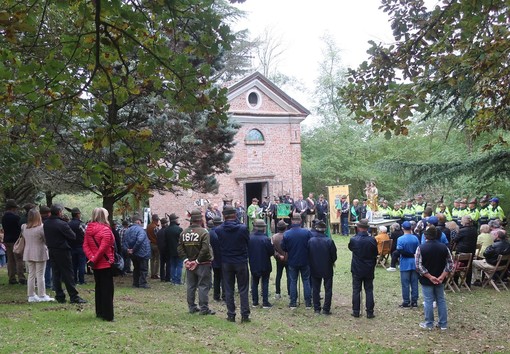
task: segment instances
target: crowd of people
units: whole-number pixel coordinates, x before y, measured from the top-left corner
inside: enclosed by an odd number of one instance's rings
[[[116,249],[124,256],[124,274],[132,274],[132,287],[149,289],[148,277],[177,285],[183,285],[183,268],[185,273],[188,312],[211,316],[216,313],[209,305],[209,291],[213,288],[213,300],[227,303],[227,321],[236,322],[235,288],[239,293],[241,322],[250,322],[250,307],[271,308],[269,281],[273,265],[272,258],[276,259],[275,298],[282,298],[281,280],[285,270],[287,282],[283,290],[289,298],[289,306],[292,310],[299,305],[298,278],[302,280],[304,307],[313,309],[316,314],[331,315],[334,265],[337,259],[337,249],[333,240],[326,235],[328,204],[322,194],[316,202],[311,192],[306,200],[301,195],[295,203],[290,196],[260,205],[255,197],[246,212],[240,212],[240,203],[224,206],[221,212],[216,204],[203,211],[197,209],[189,213],[189,227],[182,229],[176,213],[162,219],[154,213],[146,229],[140,215],[134,215],[118,228],[108,222],[108,212],[102,208],[95,208],[87,225],[83,222],[79,208],[68,209],[72,218],[64,220],[64,206],[39,207],[29,204],[24,206],[26,213],[18,215],[19,207],[14,200],[7,200],[2,222],[5,251],[7,257],[9,284],[27,284],[28,302],[66,301],[63,282],[71,303],[86,303],[79,295],[76,284],[84,284],[87,267],[94,272],[96,317],[113,322],[114,274],[112,267]],[[434,210],[424,202],[422,196],[417,196],[415,204],[409,199],[402,211],[397,204],[389,209],[387,200],[382,200],[377,211],[382,218],[395,221],[388,230],[383,225],[374,238],[370,231],[370,207],[355,200],[350,206],[346,195],[337,197],[335,208],[341,221],[339,231],[343,235],[349,235],[349,227],[354,226],[355,231],[347,246],[352,253],[352,316],[361,317],[361,291],[366,291],[365,311],[367,318],[375,318],[373,284],[376,263],[382,252],[381,243],[393,239],[389,271],[396,271],[398,262],[402,291],[402,307],[418,307],[418,282],[422,285],[425,320],[420,326],[430,330],[434,325],[433,303],[437,304],[439,319],[437,327],[447,329],[447,311],[444,299],[444,279],[454,270],[452,253],[476,253],[478,244],[482,245],[475,267],[493,266],[500,254],[510,254],[510,246],[503,225],[505,217],[497,198],[482,198],[478,209],[475,200],[456,200],[451,211],[440,201]],[[273,218],[280,202],[292,205],[290,217]],[[14,244],[21,233],[27,242],[22,256],[13,252]],[[481,279],[471,277],[470,269],[466,281],[468,286],[480,284]],[[268,237],[267,230],[274,220],[274,234]],[[48,287],[56,293],[54,299],[46,293]],[[25,278],[25,266],[28,271],[28,279]]]

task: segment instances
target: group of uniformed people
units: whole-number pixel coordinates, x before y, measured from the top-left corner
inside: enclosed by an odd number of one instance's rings
[[[478,202],[476,197],[469,200],[466,198],[455,198],[451,211],[446,204],[442,201],[437,202],[435,210],[436,215],[440,213],[444,215],[447,221],[454,221],[460,225],[460,221],[464,215],[469,215],[476,225],[486,224],[491,220],[499,219],[503,222],[507,221],[503,210],[499,204],[499,198],[495,197],[491,198],[484,196]],[[420,221],[427,205],[422,195],[417,195],[414,201],[410,198],[404,202],[396,202],[393,208],[389,206],[388,200],[382,200],[378,210],[384,219],[396,219],[401,222],[406,221]]]

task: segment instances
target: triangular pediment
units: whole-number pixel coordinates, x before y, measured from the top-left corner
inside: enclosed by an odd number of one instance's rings
[[[269,120],[276,123],[282,120],[291,120],[296,122],[304,120],[310,113],[308,110],[284,92],[259,72],[256,72],[228,86],[228,101],[230,105],[229,114],[237,120],[243,121],[257,119]]]

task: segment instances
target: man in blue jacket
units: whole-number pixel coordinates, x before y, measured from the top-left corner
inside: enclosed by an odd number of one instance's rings
[[[358,233],[350,239],[348,246],[352,253],[351,270],[353,282],[352,309],[352,317],[360,317],[361,296],[362,286],[364,286],[366,298],[366,308],[367,318],[374,318],[374,305],[373,284],[374,274],[378,252],[377,245],[377,241],[372,237],[368,233],[369,226],[368,219],[361,219],[356,225]]]
[[[308,260],[308,241],[312,236],[309,230],[300,227],[302,219],[300,214],[294,213],[291,220],[291,228],[284,233],[281,248],[288,253],[288,260],[289,274],[291,282],[290,287],[290,302],[289,306],[292,310],[297,307],[297,280],[300,273],[303,284],[305,303],[306,308],[311,308],[310,270]]]
[[[237,221],[236,210],[230,206],[225,206],[223,209],[224,223],[215,229],[219,241],[222,257],[222,267],[223,275],[222,277],[225,282],[225,287],[227,311],[227,320],[230,322],[235,322],[236,311],[234,299],[234,294],[235,280],[237,279],[238,288],[240,297],[241,315],[242,317],[241,322],[250,322],[250,311],[248,297],[249,280],[248,263],[248,254],[249,232],[247,227]]]
[[[326,315],[331,315],[330,309],[331,309],[333,275],[333,268],[334,264],[337,259],[337,249],[333,240],[329,238],[324,234],[326,230],[326,223],[320,220],[315,226],[316,234],[308,242],[308,255],[310,266],[310,270],[312,282],[312,288],[314,311],[317,314],[321,314],[320,291],[322,280],[324,280],[325,295],[324,298],[324,305],[321,312]]]
[[[266,236],[266,223],[260,219],[256,219],[253,225],[254,231],[250,236],[248,247],[250,269],[252,277],[252,305],[255,307],[259,305],[259,297],[258,288],[260,280],[262,281],[262,300],[263,308],[268,308],[272,307],[268,299],[269,279],[272,269],[271,258],[274,253],[274,249],[271,243],[271,239]]]
[[[133,287],[147,289],[151,287],[147,284],[148,266],[148,262],[151,256],[151,249],[150,242],[145,231],[142,226],[142,221],[139,215],[134,215],[131,219],[133,223],[125,233],[122,242],[122,247],[127,253],[132,260],[133,266]]]

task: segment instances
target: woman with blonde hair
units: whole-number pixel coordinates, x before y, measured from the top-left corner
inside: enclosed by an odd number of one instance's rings
[[[37,209],[33,208],[28,211],[27,219],[27,223],[22,225],[22,233],[25,240],[25,246],[23,254],[23,261],[27,262],[28,266],[28,274],[29,272],[27,287],[28,302],[43,302],[54,301],[55,299],[50,297],[46,294],[45,279],[45,271],[47,260],[49,259],[48,250],[46,244],[41,215]],[[34,291],[37,283],[37,295]]]
[[[115,240],[108,221],[108,211],[103,208],[95,208],[92,213],[92,218],[86,229],[83,247],[86,256],[93,270],[95,282],[95,301],[96,317],[101,318],[107,321],[114,321],[113,303],[114,291],[112,263],[114,262],[114,244]]]

